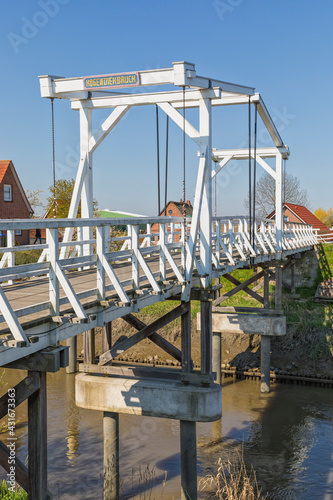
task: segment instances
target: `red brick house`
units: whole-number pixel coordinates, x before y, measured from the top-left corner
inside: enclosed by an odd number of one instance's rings
[[[33,210],[29,202],[18,176],[13,164],[11,160],[0,160],[0,219],[28,219],[33,215]],[[16,230],[15,235],[15,239],[20,245],[25,244],[29,244],[29,230]]]
[[[284,222],[291,222],[302,223],[312,225],[314,229],[318,229],[320,233],[328,233],[329,229],[325,224],[321,221],[309,210],[305,207],[300,205],[289,203],[283,203],[283,214]],[[275,210],[266,218],[269,219],[275,219]]]
[[[181,199],[179,202],[169,201],[166,207],[161,211],[160,216],[183,217],[183,203]],[[185,213],[186,217],[192,217],[193,211],[193,207],[188,199],[185,204]],[[159,229],[157,224],[153,224],[151,228],[151,233],[158,233]],[[179,232],[179,234],[181,230],[176,223],[175,228],[175,233]],[[177,234],[175,237],[175,241],[179,241],[179,237]],[[170,226],[168,225],[166,230],[170,231]]]

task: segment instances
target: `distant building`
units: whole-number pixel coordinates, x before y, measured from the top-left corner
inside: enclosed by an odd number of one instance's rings
[[[18,176],[13,164],[11,160],[0,160],[0,219],[27,219],[31,217],[33,213],[33,210],[29,202]],[[15,230],[15,239],[20,245],[29,244],[29,230]]]
[[[164,207],[159,216],[179,217],[183,217],[183,203],[181,199],[179,202],[171,201],[168,202],[166,207]],[[192,217],[193,213],[193,207],[188,199],[185,204],[185,217]],[[158,224],[153,224],[151,229],[151,233],[158,233],[159,229]],[[176,233],[180,233],[181,229],[180,228],[180,224],[176,224],[174,229]],[[175,241],[179,241],[181,235],[175,235]],[[170,231],[170,226],[168,225],[166,230]]]
[[[321,221],[309,210],[305,206],[289,203],[283,203],[283,216],[284,222],[299,223],[307,224],[312,225],[314,229],[318,229],[318,233],[327,233],[329,229],[325,224]],[[267,219],[275,219],[275,210],[269,215],[268,215]]]

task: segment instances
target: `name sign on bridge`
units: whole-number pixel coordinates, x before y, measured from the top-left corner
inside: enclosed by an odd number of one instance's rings
[[[133,73],[127,73],[115,74],[103,75],[88,77],[83,78],[85,89],[102,89],[111,88],[128,87],[139,86],[139,75],[138,71]]]

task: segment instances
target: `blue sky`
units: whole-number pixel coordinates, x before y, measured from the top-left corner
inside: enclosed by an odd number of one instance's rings
[[[308,190],[312,208],[333,206],[332,100],[330,96],[333,82],[332,41],[333,2],[306,0],[124,0],[120,1],[56,0],[6,0],[0,4],[1,26],[0,37],[1,82],[0,159],[12,159],[25,189],[42,189],[45,198],[52,181],[52,159],[50,101],[40,97],[38,75],[50,74],[68,77],[83,76],[168,67],[175,61],[185,60],[195,63],[197,74],[255,87],[261,94],[285,142],[292,149],[287,171],[300,178],[302,187]],[[94,195],[100,207],[153,215],[157,210],[155,108],[151,106],[131,110],[102,144],[94,155]],[[69,101],[55,100],[57,177],[74,178],[78,161],[79,126],[78,113],[71,110]],[[236,147],[247,140],[247,108],[235,107],[214,109],[213,124],[213,147],[223,148]],[[227,167],[218,184],[218,213],[224,215],[244,213],[243,201],[247,191],[247,165],[234,163]],[[177,200],[182,196],[182,137],[180,129],[172,125],[170,131],[170,171],[169,198]],[[187,181],[187,198],[193,200],[197,167],[196,147],[188,138],[186,159]],[[164,165],[165,117],[161,115],[161,161]],[[102,111],[94,114],[94,130],[98,127],[107,114]],[[187,114],[195,126],[198,117],[194,111]],[[258,125],[263,145],[267,145]]]

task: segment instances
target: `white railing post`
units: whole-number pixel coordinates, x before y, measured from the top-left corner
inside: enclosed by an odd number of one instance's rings
[[[103,256],[106,250],[106,226],[97,226],[96,229],[96,243],[97,265],[97,286],[98,296],[99,300],[105,300],[105,270],[103,266]]]
[[[166,279],[166,260],[165,256],[166,236],[166,226],[164,223],[160,223],[159,226],[159,239],[160,251],[159,264],[161,277],[161,281]]]
[[[276,186],[275,193],[275,214],[276,236],[276,248],[277,252],[282,252],[282,241],[283,219],[282,194],[282,156],[280,152],[276,156],[276,175],[275,188]]]
[[[132,263],[132,273],[133,287],[136,289],[140,288],[139,287],[139,262],[137,257],[137,253],[139,250],[139,227],[138,225],[135,225],[131,226],[131,241],[132,257],[131,255]]]
[[[48,245],[48,261],[50,262],[49,277],[49,286],[50,308],[50,316],[57,316],[60,314],[59,297],[59,282],[56,273],[56,267],[59,257],[59,252],[58,229],[56,228],[46,228],[46,241]]]
[[[7,247],[15,247],[15,230],[7,230]],[[7,265],[9,267],[14,267],[15,265],[15,252],[11,250],[8,254]],[[9,280],[7,284],[13,284],[14,282],[13,280]]]
[[[184,219],[181,223],[181,231],[179,235],[179,240],[182,244],[181,249],[181,265],[185,273],[185,250],[186,246],[185,235],[185,226]]]

